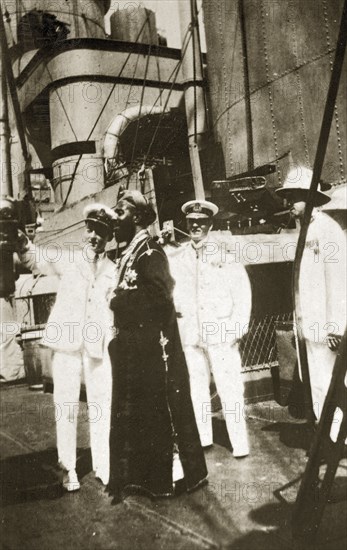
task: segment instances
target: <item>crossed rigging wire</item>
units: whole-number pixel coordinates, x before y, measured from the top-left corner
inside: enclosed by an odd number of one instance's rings
[[[173,80],[171,85],[161,114],[144,158],[143,164],[145,164],[147,160],[157,134],[161,123],[172,92],[178,76],[179,72],[192,35],[192,23],[187,30],[184,37],[181,58],[169,76],[168,81],[173,77]],[[116,81],[112,87],[106,100],[88,136],[87,140],[88,142],[106,107],[108,102],[112,95],[117,83]],[[70,195],[78,167],[83,155],[80,154],[75,166],[68,191],[62,206],[62,208],[66,205],[69,195]],[[147,73],[150,59],[151,45],[149,45],[144,79],[142,89],[140,104],[140,114],[142,109]],[[148,14],[136,38],[137,43],[147,23],[149,25]],[[118,75],[118,79],[121,76],[126,66],[131,55],[130,51]],[[153,104],[149,114],[150,115],[158,101],[161,99],[164,89],[162,88],[159,93],[157,98]],[[134,157],[136,145],[136,139],[135,139],[132,153],[131,164],[132,166]],[[129,99],[135,76],[135,70],[130,88],[128,98]],[[139,117],[136,132],[136,138],[137,138],[140,121]]]
[[[196,20],[192,21],[185,34],[183,41],[181,58],[168,77],[169,83],[172,77],[172,82],[166,97],[162,111],[143,160],[144,166],[150,153],[162,121],[181,67],[184,58],[193,33],[192,28],[196,24]],[[139,116],[137,124],[130,165],[130,175],[134,160],[136,145],[140,123],[140,116],[142,108],[150,58],[151,54],[151,45],[150,43],[147,56],[146,65],[141,94]],[[117,81],[112,86],[108,95],[87,137],[87,141],[89,141],[115,89]],[[70,195],[78,168],[84,154],[80,154],[76,162],[67,193],[61,208],[64,208]],[[78,140],[77,136],[58,90],[55,91],[71,130],[76,140]],[[128,105],[137,70],[140,53],[138,54],[134,69],[127,99],[126,106]],[[135,41],[137,44],[141,36],[146,25],[150,26],[149,15],[147,14],[146,18],[141,27]],[[148,115],[150,115],[158,102],[162,103],[162,97],[165,90],[161,88],[157,98],[154,102]],[[117,80],[120,78],[133,52],[129,52],[118,74]],[[45,68],[52,83],[53,78],[46,63]],[[13,34],[9,18],[7,19],[11,32],[12,40],[14,40]],[[26,14],[29,13],[21,0],[19,0]],[[5,2],[6,15],[8,12]],[[196,17],[197,20],[199,11],[197,12]],[[159,74],[159,66],[157,62],[158,72]]]
[[[146,153],[144,159],[143,163],[145,164],[147,160],[152,147],[159,129],[161,122],[165,114],[166,109],[172,92],[175,84],[186,52],[192,35],[192,26],[190,26],[186,33],[183,41],[183,45],[185,41],[186,43],[182,49],[181,59],[177,64],[175,68],[170,75],[169,81],[174,74],[173,80],[164,104],[162,112],[159,117],[158,123],[152,136],[152,138]],[[152,112],[154,107],[162,95],[164,90],[161,89],[157,99],[154,103],[149,114]]]
[[[166,99],[163,107],[163,111],[160,115],[159,119],[148,148],[143,162],[145,165],[154,142],[167,106],[171,94],[176,81],[186,52],[192,35],[192,25],[190,25],[185,34],[183,41],[182,53],[181,58],[169,76],[167,81],[173,80]],[[149,116],[158,102],[159,100],[161,104],[161,99],[165,89],[162,88],[159,93],[150,110]],[[112,87],[112,89],[103,107],[102,111],[103,111],[116,85],[116,82]],[[65,227],[64,230],[77,226],[82,222],[76,222]],[[53,230],[48,232],[53,236],[60,233],[62,230]],[[146,20],[139,33],[138,39],[141,34],[146,22]],[[124,70],[125,64],[124,64],[120,73]],[[71,187],[73,182],[73,178],[69,186]],[[96,126],[98,119],[92,128]],[[77,162],[82,158],[81,154]],[[130,92],[129,90],[128,100],[130,96]],[[128,54],[127,60],[130,56]],[[77,169],[74,172],[75,175]],[[101,115],[97,118],[99,119]]]
[[[104,104],[97,118],[90,131],[86,141],[89,141],[112,95],[117,84],[116,81],[112,86]],[[80,154],[76,162],[68,191],[63,203],[62,208],[66,205],[69,195],[70,195],[75,178],[79,165],[83,155]],[[55,91],[71,130],[77,142],[79,140],[74,129],[59,92],[55,88]],[[133,52],[129,52],[122,66],[118,75],[118,78],[120,78]],[[138,42],[141,35],[148,21],[148,14],[142,25],[136,38],[135,42]],[[53,78],[46,63],[45,68],[52,83],[53,82]],[[26,15],[28,11],[21,0],[20,1],[22,7]],[[12,39],[14,39],[11,26],[10,25]],[[6,4],[5,3],[6,13],[9,15]],[[7,18],[8,25],[11,22],[7,16]],[[135,72],[137,67],[138,59],[135,68]],[[131,90],[130,88],[129,93],[130,95]],[[134,72],[133,81],[135,74]]]
[[[89,141],[103,113],[112,95],[117,84],[116,81],[112,86],[110,91],[102,108],[101,109],[99,114],[88,135],[87,141]],[[83,155],[84,154],[80,154],[78,159],[75,165],[71,180],[68,191],[63,203],[62,208],[66,205],[68,199],[72,189],[77,171],[78,168]],[[124,62],[118,75],[118,78],[120,78],[131,56],[132,52],[129,52]],[[144,29],[146,24],[147,24],[148,16],[147,16],[136,38],[135,42],[139,42],[138,41]]]

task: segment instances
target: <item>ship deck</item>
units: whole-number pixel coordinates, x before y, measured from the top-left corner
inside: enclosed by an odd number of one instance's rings
[[[23,384],[1,386],[1,472],[2,482],[1,547],[6,550],[47,549],[63,548],[67,549],[172,550],[208,549],[249,550],[272,550],[308,548],[308,542],[294,541],[292,537],[291,517],[296,495],[307,460],[308,434],[305,423],[291,417],[286,408],[280,407],[273,401],[248,405],[247,412],[252,452],[248,458],[234,459],[228,446],[224,422],[217,413],[214,419],[214,446],[205,452],[209,473],[209,484],[190,494],[184,494],[175,498],[152,501],[144,497],[132,496],[114,507],[104,488],[94,477],[91,466],[85,403],[81,403],[78,440],[78,471],[82,487],[77,493],[67,493],[62,490],[56,464],[54,412],[51,394],[31,391]],[[311,546],[319,550],[341,550],[346,548],[346,500],[327,505],[317,541]],[[335,484],[345,491],[347,462],[345,458],[340,464]]]

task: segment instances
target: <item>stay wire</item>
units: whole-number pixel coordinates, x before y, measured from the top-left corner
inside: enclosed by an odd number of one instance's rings
[[[54,92],[55,92],[58,98],[66,118],[72,132],[76,141],[78,141],[78,137],[74,129],[71,121],[61,97],[57,89],[55,88],[54,87]],[[45,63],[45,68],[50,78],[52,83],[54,82],[53,78],[49,69],[47,65],[47,63]]]
[[[174,77],[166,99],[164,105],[162,113],[161,113],[150,143],[144,158],[144,165],[147,160],[152,147],[159,129],[161,123],[163,119],[165,112],[167,106],[176,81],[178,76],[179,71],[192,35],[191,29],[190,31],[190,35],[188,39],[183,53],[180,60],[177,65],[175,69],[176,73]]]
[[[89,140],[105,109],[113,93],[116,86],[117,86],[117,82],[115,82],[112,86],[111,90],[107,97],[103,106],[88,136],[87,141]],[[124,62],[118,75],[117,78],[118,79],[120,78],[133,52],[130,51],[127,56],[127,57]],[[135,40],[135,43],[138,43],[138,41],[144,29],[145,25],[147,21],[147,18],[146,18]]]
[[[187,47],[188,44],[185,44],[185,43],[190,32],[190,28],[188,28],[185,34],[182,44],[183,44],[182,49],[183,54],[182,54],[181,58],[184,57]],[[159,93],[157,98],[154,102],[150,111],[149,114],[151,114],[154,108],[160,99],[160,105],[162,104],[161,99],[164,92],[164,88],[162,88]],[[176,72],[177,70],[177,64],[170,74],[168,78],[168,83],[171,79]],[[181,59],[178,63],[179,64],[181,63]]]
[[[130,85],[126,102],[125,107],[126,110],[127,108],[130,103],[130,97],[133,89],[133,85],[135,80],[135,78],[137,71],[138,64],[140,57],[140,55],[142,54],[138,53],[133,73],[132,78]]]
[[[192,32],[192,36],[193,58],[193,79],[196,83],[196,44],[194,28],[197,23],[197,19],[194,18],[195,8],[195,0],[190,0],[191,12],[192,18],[191,22]],[[197,137],[197,96],[196,85],[193,89],[194,95],[194,109],[193,113],[194,117],[194,139],[196,143]]]
[[[101,110],[88,136],[87,141],[89,141],[91,136],[93,133],[111,97],[118,82],[115,82],[112,86],[110,91]],[[65,207],[73,186],[78,167],[82,158],[83,154],[80,154],[75,165],[70,184],[65,198],[61,208],[62,209]],[[130,51],[127,56],[117,77],[118,80],[120,78],[133,52]],[[136,38],[135,43],[137,43],[142,33],[146,23],[147,18],[146,18]]]
[[[133,143],[129,174],[128,177],[128,183],[129,183],[131,171],[133,166],[134,159],[139,129],[142,109],[143,105],[144,96],[149,65],[150,60],[151,56],[151,43],[149,47],[146,63],[144,78],[141,93],[139,113],[136,127],[135,136]],[[151,30],[149,18],[148,20],[149,34]]]
[[[178,73],[178,71],[181,65],[191,37],[191,28],[187,29],[183,42],[183,43],[187,40],[181,59],[175,68],[169,76],[169,80],[176,73],[172,86],[169,92],[168,97],[169,98],[171,94],[173,86],[176,80]],[[114,83],[106,100],[97,118],[87,139],[88,142],[105,109],[108,102],[118,82]],[[75,166],[68,191],[61,208],[62,209],[64,208],[67,202],[69,196],[71,192],[76,174],[81,160],[83,155],[81,154],[78,159]],[[137,43],[143,31],[148,20],[148,14],[136,38],[135,42]],[[122,75],[124,69],[127,64],[132,52],[129,53],[119,73],[118,78]],[[162,90],[152,108],[153,108],[161,96],[162,94]],[[168,100],[167,100],[165,104],[164,109],[165,110]],[[148,152],[145,158],[145,163],[148,156]],[[188,40],[186,39],[189,34]],[[150,146],[152,146],[152,141]]]
[[[162,96],[165,88],[162,88],[159,93],[157,98],[154,102],[149,113],[150,116],[156,104],[160,101],[160,106],[162,106]],[[183,58],[185,54],[188,44],[189,43],[185,44],[188,35],[190,31],[190,28],[188,28],[185,34],[182,44],[183,44],[183,49],[182,47],[183,52],[182,57]],[[179,62],[170,74],[168,78],[168,83],[176,72],[177,75],[182,62],[182,58]],[[160,66],[157,58],[157,67],[158,73],[159,85],[161,88]],[[162,116],[166,108],[167,103],[172,91],[172,87],[169,93],[167,100],[163,108]],[[149,148],[144,158],[143,165],[145,166],[147,159],[149,154],[150,148]],[[128,185],[129,183],[130,175],[128,179]],[[161,120],[160,118],[158,125],[159,125]],[[173,83],[175,83],[175,79]]]

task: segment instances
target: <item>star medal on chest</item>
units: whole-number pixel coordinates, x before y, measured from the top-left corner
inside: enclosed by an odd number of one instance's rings
[[[137,283],[137,272],[129,267],[128,267],[125,272],[123,279],[119,285],[120,288],[124,290],[135,289],[137,288],[136,281]]]

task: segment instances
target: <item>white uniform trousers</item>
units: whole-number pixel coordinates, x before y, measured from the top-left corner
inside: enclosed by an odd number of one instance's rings
[[[111,365],[108,357],[103,360],[91,358],[86,352],[66,353],[58,351],[54,353],[52,366],[54,387],[54,398],[56,421],[58,460],[62,467],[67,470],[76,469],[77,424],[82,371],[85,380],[88,408],[88,418],[90,429],[90,441],[93,469],[104,484],[108,484],[109,476],[109,447],[110,417],[112,386],[111,379]]]
[[[211,399],[210,394],[210,369],[212,370],[217,390],[221,400],[223,413],[228,433],[233,449],[234,456],[243,456],[249,453],[249,447],[244,407],[244,387],[241,376],[241,359],[237,344],[233,346],[222,344],[220,345],[212,345],[205,348],[196,346],[185,346],[184,350],[190,378],[191,396],[196,420],[202,446],[207,446],[213,444]]]
[[[329,349],[326,343],[318,343],[305,339],[306,344],[308,361],[313,405],[314,412],[318,421],[320,419],[325,399],[328,391],[337,354]]]

